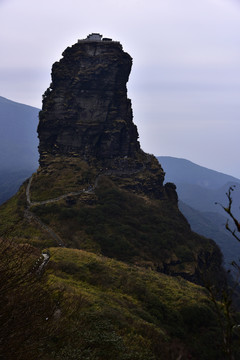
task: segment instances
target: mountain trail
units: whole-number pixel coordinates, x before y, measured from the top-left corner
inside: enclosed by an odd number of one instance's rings
[[[65,246],[64,242],[60,236],[53,231],[53,229],[46,225],[40,218],[30,211],[30,208],[33,207],[44,205],[57,202],[71,196],[78,196],[82,194],[92,194],[98,185],[99,180],[101,176],[106,175],[110,176],[113,175],[120,175],[118,176],[129,174],[129,172],[124,171],[117,169],[115,170],[107,170],[98,174],[94,182],[93,186],[90,185],[87,190],[83,189],[77,192],[70,192],[66,194],[62,195],[58,197],[42,201],[31,201],[31,195],[30,191],[33,178],[33,174],[30,178],[26,189],[26,197],[28,206],[24,213],[25,218],[29,221],[33,221],[37,223],[42,230],[46,232],[56,241],[59,246]],[[131,171],[130,170],[130,174],[135,174],[141,172],[145,167],[137,170]]]
[[[33,221],[37,223],[41,229],[48,233],[58,244],[58,245],[63,247],[65,246],[64,242],[59,235],[56,234],[50,227],[43,223],[41,219],[31,212],[28,207],[28,209],[25,210],[24,214],[25,218],[29,221]]]

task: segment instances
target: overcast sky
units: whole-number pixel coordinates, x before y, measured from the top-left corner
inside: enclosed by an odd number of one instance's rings
[[[0,41],[1,45],[0,70],[0,96],[40,108],[42,95],[50,83],[51,66],[55,61],[59,60],[64,49],[92,32],[98,32],[121,42],[124,48],[133,58],[133,67],[128,86],[128,93],[132,101],[135,122],[138,127],[141,145],[144,150],[155,155],[166,155],[185,158],[199,164],[240,178],[239,142],[240,126],[240,0],[104,0],[93,0],[89,1],[75,0],[0,0]]]

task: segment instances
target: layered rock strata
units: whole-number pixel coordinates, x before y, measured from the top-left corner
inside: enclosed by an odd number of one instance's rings
[[[52,68],[52,83],[45,93],[43,99],[43,108],[40,114],[40,121],[38,129],[40,144],[39,148],[41,164],[44,158],[44,152],[57,153],[68,155],[77,154],[89,158],[96,157],[97,159],[133,156],[140,149],[137,130],[132,121],[132,113],[131,102],[127,97],[127,91],[126,87],[132,64],[132,58],[122,50],[122,46],[116,42],[93,41],[89,42],[80,42],[65,50],[62,59],[54,64]]]
[[[41,168],[48,166],[51,156],[79,157],[114,179],[118,178],[123,187],[149,194],[154,191],[154,196],[161,197],[166,195],[163,186],[164,172],[154,157],[144,153],[140,148],[137,129],[133,122],[131,102],[128,98],[126,84],[128,80],[132,65],[132,58],[122,48],[120,42],[108,41],[94,41],[84,40],[64,50],[62,59],[54,64],[52,68],[52,83],[43,96],[43,106],[40,116],[38,131],[40,143],[39,148]],[[131,174],[131,179],[136,178],[134,182],[128,180]]]

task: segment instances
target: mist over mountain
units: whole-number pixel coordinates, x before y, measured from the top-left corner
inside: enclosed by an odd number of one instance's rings
[[[236,178],[195,164],[188,160],[165,156],[159,156],[158,159],[162,165],[165,172],[165,181],[170,181],[175,183],[177,187],[177,191],[179,198],[179,207],[181,211],[190,223],[192,230],[202,235],[213,239],[220,247],[224,255],[225,263],[226,268],[233,261],[239,262],[240,254],[240,243],[224,228],[228,217],[226,213],[220,205],[227,206],[228,202],[226,194],[231,186],[235,186],[232,194],[233,202],[232,209],[235,216],[240,219],[240,180]]]
[[[3,97],[0,97],[0,124],[1,128],[0,137],[0,203],[2,203],[15,193],[24,180],[31,175],[32,172],[35,171],[38,165],[38,153],[37,148],[38,144],[37,133],[38,116],[39,110],[36,108],[9,100]]]

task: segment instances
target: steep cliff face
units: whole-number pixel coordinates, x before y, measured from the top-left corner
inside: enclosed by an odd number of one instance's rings
[[[138,135],[136,127],[132,121],[132,113],[131,102],[127,97],[127,91],[126,87],[132,64],[132,58],[122,50],[122,46],[116,42],[108,42],[100,41],[86,42],[78,43],[64,51],[62,59],[54,64],[52,70],[52,84],[44,95],[43,104],[38,130],[40,142],[40,163],[44,163],[44,151],[54,154],[57,152],[66,155],[78,154],[88,159],[95,157],[99,159],[109,159],[115,157],[135,156],[136,152],[140,149],[137,139]]]

